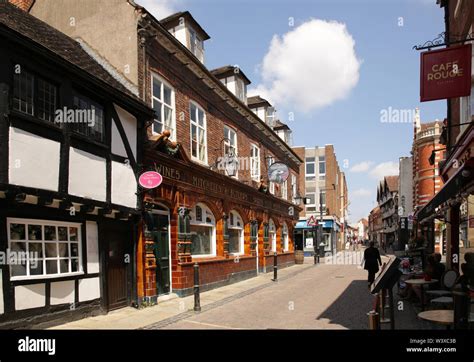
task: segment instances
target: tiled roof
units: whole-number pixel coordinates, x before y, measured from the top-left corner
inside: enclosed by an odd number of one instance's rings
[[[113,77],[95,60],[83,49],[79,43],[51,26],[11,4],[4,2],[0,2],[0,24],[27,38],[57,55],[73,65],[79,68],[112,87],[143,103],[141,100],[134,95],[118,81]]]
[[[385,176],[385,178],[389,191],[398,191],[398,186],[399,176]]]
[[[247,98],[247,103],[249,107],[253,105],[261,104],[265,104],[265,103],[270,106],[272,105],[265,99],[257,95],[258,96],[252,96]]]
[[[238,68],[238,72],[235,71],[236,67],[230,65],[226,65],[209,71],[218,78],[220,78],[224,75],[229,75],[238,74],[243,78],[246,83],[246,84],[250,84],[251,82],[240,68]]]

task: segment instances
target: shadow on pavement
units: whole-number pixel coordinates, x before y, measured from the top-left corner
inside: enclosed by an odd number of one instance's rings
[[[367,288],[367,281],[363,280],[357,280],[351,282],[341,295],[323,313],[316,317],[316,319],[329,319],[331,324],[337,324],[348,329],[368,329],[368,318],[366,314],[373,309],[374,296],[370,294]]]

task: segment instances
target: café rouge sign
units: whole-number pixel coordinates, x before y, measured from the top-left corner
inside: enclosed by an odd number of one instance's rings
[[[428,51],[421,54],[421,87],[420,98],[421,102],[433,100],[469,96],[471,89],[471,61],[472,47],[470,43],[462,46],[454,47],[433,51]]]

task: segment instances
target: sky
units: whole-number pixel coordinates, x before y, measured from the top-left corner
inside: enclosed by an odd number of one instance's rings
[[[249,95],[260,94],[276,107],[280,119],[293,130],[293,145],[311,147],[333,144],[340,167],[345,172],[349,191],[349,221],[353,223],[364,217],[376,206],[377,185],[384,175],[398,174],[398,157],[409,156],[413,137],[413,116],[415,108],[419,108],[422,123],[446,117],[446,101],[419,102],[419,66],[420,52],[411,48],[435,38],[444,30],[444,11],[436,4],[436,0],[136,0],[160,19],[178,11],[188,10],[211,37],[205,44],[205,64],[210,70],[224,65],[237,65],[252,82],[248,89]]]

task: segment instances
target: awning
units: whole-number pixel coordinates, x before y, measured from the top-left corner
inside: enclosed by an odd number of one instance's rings
[[[308,226],[306,220],[300,220],[302,221],[298,221],[295,227],[297,229],[313,229],[313,226]],[[322,224],[323,226],[323,228],[333,228],[333,221],[331,220],[323,220]]]
[[[471,158],[464,163],[455,174],[447,182],[435,196],[421,209],[415,214],[417,219],[420,222],[434,215],[435,210],[438,206],[452,198],[453,198],[460,194],[466,186],[473,183],[474,179],[474,158]]]

